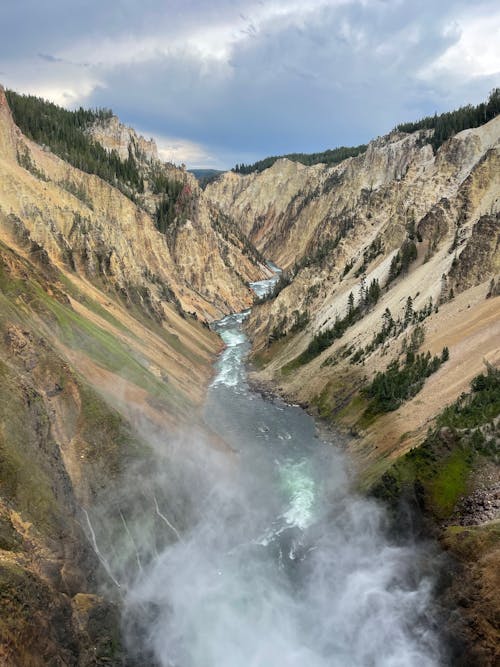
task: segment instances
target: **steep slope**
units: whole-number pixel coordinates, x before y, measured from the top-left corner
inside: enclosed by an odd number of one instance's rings
[[[427,331],[426,347],[436,353],[439,345],[450,347],[452,362],[431,379],[433,384],[441,378],[441,388],[448,387],[446,395],[450,401],[466,389],[471,378],[481,370],[484,358],[497,362],[497,300],[483,301],[499,271],[498,220],[500,181],[500,117],[480,128],[466,131],[451,140],[433,157],[429,146],[418,148],[418,136],[380,140],[370,147],[358,166],[359,171],[329,190],[326,203],[319,199],[314,208],[328,207],[332,216],[336,202],[345,202],[354,183],[359,184],[352,213],[340,213],[331,224],[334,234],[349,221],[347,229],[324,257],[306,259],[289,287],[272,303],[255,311],[253,323],[259,348],[267,345],[272,332],[286,333],[294,324],[294,311],[308,312],[309,323],[306,329],[287,344],[265,372],[270,377],[306,347],[313,336],[347,315],[349,294],[353,292],[353,306],[359,305],[362,292],[374,281],[381,290],[377,302],[363,307],[363,315],[347,329],[342,337],[308,364],[296,369],[280,382],[300,400],[309,402],[340,374],[359,387],[376,371],[383,369],[400,348],[402,337],[410,332],[415,323],[399,336],[392,336],[355,358],[356,351],[370,347],[373,338],[382,328],[384,311],[388,309],[394,319],[402,318],[410,296],[414,312],[424,311],[432,299],[425,327]],[[390,433],[383,438],[385,451],[399,450],[398,441],[402,434],[423,426],[440,407],[431,400],[427,409],[416,411],[413,403],[402,407],[400,430],[393,414],[390,418]],[[325,234],[332,233],[321,217],[314,242],[319,250]],[[374,180],[374,189],[364,202],[362,190],[369,172]],[[295,222],[286,242],[292,247],[299,221]],[[468,309],[467,319],[476,326],[467,328],[464,322],[463,308]],[[460,380],[454,376],[460,360],[464,365]],[[354,159],[340,169],[355,171]],[[482,340],[482,345],[473,346],[472,333]],[[315,218],[311,212],[308,225],[314,227]],[[429,380],[428,391],[431,397],[435,389]],[[344,359],[338,359],[341,349],[345,351]],[[414,401],[424,401],[425,393]],[[394,259],[399,251],[400,263]]]
[[[262,353],[261,362],[271,361],[258,376],[259,381],[274,381],[292,398],[310,404],[328,388],[333,410],[338,410],[376,371],[384,369],[414,325],[366,350],[382,327],[384,311],[388,308],[394,320],[403,316],[409,296],[414,312],[428,312],[426,348],[438,353],[438,346],[450,345],[452,363],[443,366],[422,394],[401,409],[400,428],[393,414],[385,420],[392,424],[384,428],[384,451],[399,453],[415,441],[410,438],[402,448],[398,441],[404,433],[420,428],[440,409],[431,399],[426,409],[415,410],[415,404],[434,394],[433,382],[448,388],[443,398],[450,401],[466,389],[471,378],[482,369],[483,359],[498,361],[498,304],[495,298],[485,301],[486,294],[495,295],[500,261],[498,243],[500,196],[500,117],[480,127],[460,133],[443,145],[435,156],[422,131],[409,135],[397,132],[371,143],[366,153],[329,169],[319,165],[310,168],[282,160],[263,173],[244,176],[226,174],[206,190],[236,217],[261,250],[291,272],[294,280],[274,300],[255,309],[249,326],[254,334],[254,350]],[[362,303],[362,312],[323,353],[313,355],[308,363],[292,362],[307,348],[313,338],[347,316],[349,295],[352,291],[352,308],[360,306],[374,280],[378,291],[376,303]],[[378,453],[366,447],[366,439],[360,438],[358,460],[365,468]],[[340,378],[344,377],[348,390],[340,391]],[[475,326],[465,327],[464,308],[467,318]],[[464,363],[461,378],[454,377]],[[357,419],[345,419],[351,427]],[[481,344],[474,346],[473,334]]]
[[[456,654],[456,664],[493,666],[499,661],[498,595],[500,503],[499,431],[500,301],[500,116],[481,126],[458,133],[433,153],[428,129],[409,134],[396,132],[372,142],[365,153],[331,168],[320,165],[308,168],[282,159],[261,174],[226,174],[207,187],[208,195],[239,222],[260,250],[284,268],[287,274],[273,297],[254,308],[247,327],[253,339],[253,381],[309,408],[313,413],[350,431],[349,451],[359,474],[359,484],[393,506],[397,529],[407,530],[410,516],[419,516],[427,531],[438,537],[454,558],[455,570],[441,602],[451,610],[444,620],[454,636],[462,638]]]
[[[0,571],[1,585],[0,662],[7,665],[122,665],[119,604],[122,592],[114,583],[98,546],[108,539],[125,560],[132,547],[127,537],[128,522],[136,521],[162,536],[159,506],[169,512],[173,491],[154,479],[156,456],[169,457],[180,430],[191,430],[194,442],[205,440],[220,448],[225,445],[205,427],[199,408],[212,373],[212,363],[222,344],[203,322],[248,305],[252,298],[245,281],[266,275],[242,234],[216,230],[220,215],[195,192],[196,216],[179,224],[173,241],[157,230],[149,213],[102,178],[79,171],[40,145],[26,139],[13,122],[5,97],[0,89],[0,423]],[[143,475],[148,478],[147,495],[140,486]],[[106,524],[99,521],[100,512],[106,516]],[[123,478],[134,475],[134,485]]]
[[[118,156],[128,152],[132,167],[123,162],[119,168],[132,170],[143,191],[130,191],[130,186],[108,173],[109,182],[71,167],[53,154],[47,146],[40,146],[22,136],[12,123],[4,95],[0,92],[4,127],[4,143],[10,145],[11,160],[5,163],[1,195],[4,210],[25,220],[34,239],[45,247],[53,259],[73,263],[90,275],[99,276],[132,300],[137,300],[137,293],[145,292],[156,308],[163,295],[179,301],[184,310],[195,313],[203,319],[212,319],[229,312],[247,307],[253,300],[247,282],[267,275],[267,269],[246,239],[237,230],[233,233],[230,222],[221,226],[219,209],[208,204],[192,175],[156,159],[156,149],[130,129],[123,126],[114,117],[98,122],[95,139],[103,142],[104,148]],[[166,234],[157,231],[154,218],[159,202],[168,198],[165,189],[171,183],[178,184]],[[46,103],[29,97],[34,100],[31,113],[17,112],[27,130],[31,129],[33,114],[44,112]],[[52,134],[46,130],[47,141],[56,142]],[[115,184],[131,196],[125,196],[116,189]],[[57,144],[58,153],[65,154],[64,148]]]
[[[172,257],[182,278],[209,301],[219,304],[222,309],[228,303],[233,311],[240,310],[251,302],[248,291],[244,291],[247,282],[270,275],[263,259],[229,217],[221,212],[219,206],[206,198],[194,175],[169,163],[160,162],[154,140],[146,140],[131,128],[125,126],[113,115],[110,119],[99,119],[89,130],[90,135],[108,151],[116,151],[123,159],[132,154],[144,179],[144,192],[135,196],[140,205],[156,219],[166,196],[165,188],[173,184],[179,184],[179,192],[172,196],[173,214],[167,218],[165,235]]]
[[[366,153],[329,168],[324,165],[309,167],[281,159],[266,171],[245,176],[227,173],[206,188],[207,195],[235,218],[261,251],[286,269],[307,257],[311,262],[326,252],[330,254],[336,244],[341,243],[335,257],[340,272],[344,267],[342,249],[347,261],[365,240],[369,242],[379,233],[379,228],[391,218],[390,234],[395,238],[386,240],[395,248],[404,235],[406,225],[411,221],[417,221],[443,198],[453,198],[466,176],[497,140],[497,119],[482,128],[467,131],[450,140],[444,149],[434,156],[431,147],[426,141],[429,131],[423,130],[410,135],[396,132],[370,143]],[[485,212],[490,212],[485,201]]]

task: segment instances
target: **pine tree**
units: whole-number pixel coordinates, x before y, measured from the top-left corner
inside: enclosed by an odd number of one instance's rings
[[[405,308],[404,317],[404,324],[405,328],[410,324],[413,318],[414,313],[413,308],[413,301],[411,297],[412,296],[408,296]]]
[[[348,296],[347,307],[347,317],[350,318],[352,317],[354,310],[354,296],[352,291],[351,291]]]

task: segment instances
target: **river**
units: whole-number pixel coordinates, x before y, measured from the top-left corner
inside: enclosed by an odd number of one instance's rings
[[[228,316],[214,326],[225,343],[205,405],[205,420],[235,450],[233,455],[204,448],[190,458],[192,465],[182,484],[189,498],[186,504],[190,518],[179,540],[170,541],[135,581],[127,597],[131,606],[153,610],[148,620],[146,641],[154,658],[162,667],[425,667],[443,664],[440,645],[431,620],[433,554],[425,545],[392,543],[386,535],[387,519],[383,508],[353,492],[341,449],[318,439],[314,422],[301,408],[261,397],[248,386],[244,361],[250,345],[241,325],[247,313]],[[253,285],[256,292],[262,296],[275,279]]]

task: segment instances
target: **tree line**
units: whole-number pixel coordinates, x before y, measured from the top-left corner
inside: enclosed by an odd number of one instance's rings
[[[368,146],[363,144],[355,147],[347,147],[343,146],[337,148],[315,153],[294,153],[278,156],[273,156],[265,158],[252,164],[237,164],[231,171],[241,174],[249,174],[256,171],[261,172],[270,167],[278,160],[283,158],[309,166],[321,163],[329,165],[335,165],[350,157],[354,157],[366,151]]]
[[[122,160],[115,149],[109,152],[89,136],[88,128],[98,121],[103,122],[112,117],[112,111],[108,109],[85,109],[81,107],[74,111],[70,111],[39,97],[19,94],[11,90],[6,90],[6,95],[15,123],[27,137],[40,144],[48,146],[51,151],[78,169],[97,176],[118,187],[130,197],[134,193],[130,191],[144,192],[144,183],[131,148],[127,159]]]
[[[471,105],[463,106],[456,110],[425,117],[415,122],[401,123],[394,128],[402,132],[411,133],[424,129],[434,131],[429,141],[435,152],[448,139],[462,130],[478,127],[495,118],[500,112],[500,88],[494,88],[490,94],[488,100],[475,106]],[[249,174],[255,172],[260,172],[270,167],[278,160],[284,158],[309,166],[320,163],[335,165],[350,157],[354,157],[366,151],[367,145],[363,144],[358,146],[350,147],[345,146],[314,153],[294,153],[278,156],[270,156],[251,164],[237,164],[231,171],[241,174]]]
[[[340,339],[348,328],[352,326],[362,318],[370,308],[372,308],[379,300],[381,293],[381,289],[377,279],[373,279],[368,286],[363,279],[360,287],[359,302],[355,306],[355,299],[352,291],[348,294],[346,314],[343,318],[337,316],[332,327],[324,329],[316,334],[310,342],[307,348],[297,357],[290,363],[292,367],[296,367],[308,363],[320,354],[332,344],[335,340]]]
[[[403,132],[410,133],[425,129],[434,131],[429,141],[435,151],[448,139],[460,131],[481,126],[496,117],[500,112],[500,88],[494,88],[490,94],[488,100],[475,106],[471,105],[463,106],[456,110],[422,118],[419,121],[399,124],[396,129]]]
[[[440,356],[436,355],[432,357],[430,352],[417,354],[412,348],[407,350],[403,365],[398,358],[392,361],[384,372],[378,372],[372,382],[364,391],[365,396],[371,399],[371,403],[368,409],[370,413],[387,412],[394,411],[404,402],[416,395],[422,388],[427,377],[437,371],[441,365],[449,359],[449,352],[448,347],[444,347]]]

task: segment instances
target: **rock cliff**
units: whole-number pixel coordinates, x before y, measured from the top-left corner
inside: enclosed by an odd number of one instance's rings
[[[254,338],[254,350],[263,369],[255,375],[259,382],[275,382],[289,397],[310,404],[329,393],[335,414],[377,370],[382,370],[399,349],[404,333],[352,361],[357,350],[367,348],[383,324],[383,312],[388,308],[394,318],[401,315],[410,296],[414,311],[422,311],[432,299],[433,308],[425,322],[427,347],[433,351],[448,340],[453,363],[443,367],[419,396],[391,417],[390,433],[383,432],[384,452],[397,455],[415,445],[415,437],[408,438],[402,447],[399,439],[405,432],[423,429],[440,407],[432,398],[437,384],[444,403],[465,391],[471,378],[482,369],[484,360],[498,363],[498,303],[485,295],[495,296],[500,257],[498,237],[500,202],[500,117],[479,128],[458,133],[435,154],[426,140],[428,130],[409,134],[395,132],[370,143],[366,153],[329,168],[323,165],[308,167],[282,159],[265,171],[243,177],[229,172],[207,187],[207,196],[232,215],[264,254],[287,270],[293,280],[274,299],[254,309],[250,325]],[[380,298],[363,311],[363,316],[309,363],[296,365],[291,373],[289,364],[306,349],[313,338],[347,315],[349,293],[353,293],[353,307],[360,303],[362,293],[375,280],[381,291]],[[367,447],[365,436],[360,433],[358,463],[367,468],[380,453]],[[393,260],[410,246],[415,255],[404,267],[396,265],[394,278],[390,276]],[[474,326],[460,328],[468,317]],[[353,427],[356,419],[345,418],[345,423]],[[344,381],[349,389],[339,389]]]
[[[96,123],[89,129],[89,134],[109,151],[116,151],[122,160],[127,160],[130,151],[140,156],[141,160],[145,162],[150,162],[159,161],[158,149],[155,142],[151,137],[149,140],[138,134],[134,128],[127,126],[120,122],[119,118],[113,115],[109,118]]]
[[[167,459],[181,428],[219,448],[226,446],[205,427],[200,409],[220,342],[207,325],[210,321],[253,304],[248,282],[269,275],[263,255],[285,269],[275,294],[254,308],[248,326],[253,342],[253,382],[276,390],[351,433],[348,447],[360,474],[360,486],[393,503],[409,488],[410,501],[441,527],[440,539],[462,565],[457,578],[464,586],[449,589],[453,606],[462,593],[464,611],[457,629],[475,646],[474,664],[494,665],[498,607],[493,593],[498,561],[497,491],[500,478],[496,455],[499,440],[494,368],[500,363],[499,273],[500,259],[500,118],[454,136],[434,154],[427,131],[395,132],[371,142],[366,152],[332,167],[303,165],[283,159],[262,173],[245,176],[227,173],[202,191],[190,173],[159,160],[156,146],[113,117],[99,119],[87,132],[109,152],[134,160],[142,186],[135,191],[79,170],[27,137],[15,125],[4,94],[0,88],[0,601],[0,663],[11,665],[119,665],[125,662],[119,632],[119,607],[123,590],[98,547],[104,543],[133,570],[144,555],[128,534],[129,520],[155,535],[167,506],[181,527],[187,508],[177,506],[172,490],[156,477],[152,449]],[[487,362],[490,374],[477,384],[476,403],[462,396]],[[390,382],[408,380],[410,369],[420,369],[401,397]],[[368,391],[378,376],[382,410]],[[440,412],[448,405],[453,426],[443,424]],[[145,469],[148,485],[139,484]]]
[[[205,199],[197,184],[183,170],[158,162],[154,145],[143,141],[112,118],[112,134],[102,128],[95,136],[122,154],[127,141],[139,147],[141,169],[161,169],[190,189],[190,215],[177,222],[170,236],[159,232],[150,213],[159,197],[146,188],[143,201],[134,201],[107,182],[73,167],[46,148],[27,139],[14,124],[4,93],[0,88],[0,566],[1,589],[0,662],[6,665],[121,665],[125,660],[120,637],[120,600],[123,593],[109,573],[98,546],[110,538],[117,549],[120,540],[111,531],[137,513],[142,526],[160,520],[151,497],[129,483],[127,495],[120,495],[125,474],[152,465],[151,439],[166,455],[179,430],[188,428],[217,447],[224,446],[204,425],[200,409],[220,342],[206,323],[231,311],[245,308],[253,301],[247,282],[268,274],[251,245],[221,212]],[[149,486],[156,503],[165,504],[166,488]],[[98,515],[106,510],[106,530]]]
[[[451,555],[455,570],[441,602],[450,609],[442,621],[457,642],[452,664],[493,666],[499,660],[498,589],[500,509],[494,501],[500,481],[499,448],[500,336],[500,116],[480,127],[458,133],[433,153],[428,130],[407,134],[396,131],[369,144],[367,152],[333,167],[319,165],[308,167],[282,159],[264,172],[241,176],[229,172],[207,187],[207,196],[234,217],[261,251],[286,270],[276,295],[254,308],[247,327],[253,339],[253,382],[300,403],[328,422],[347,429],[352,436],[347,446],[359,474],[360,487],[382,498],[394,509],[396,525],[403,531],[408,524],[408,506]],[[482,512],[467,512],[477,498],[483,498]]]

